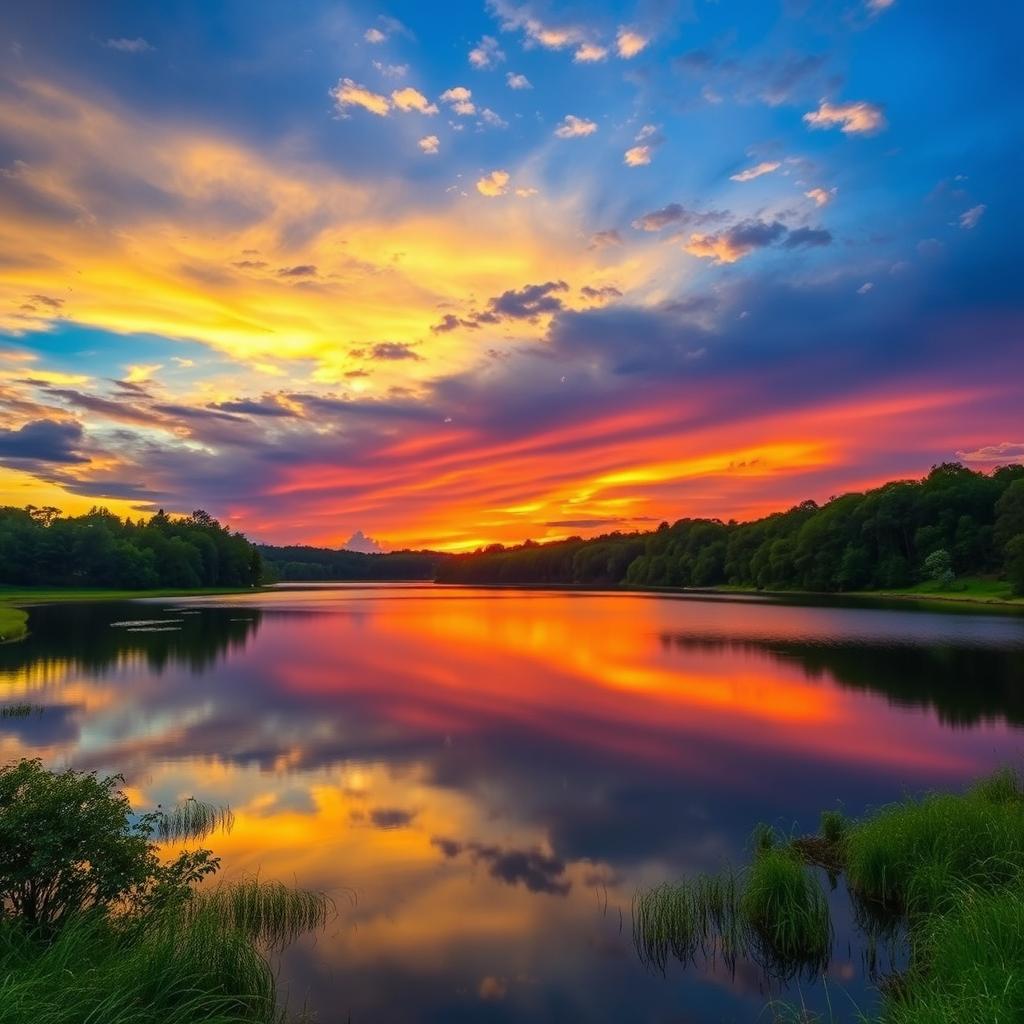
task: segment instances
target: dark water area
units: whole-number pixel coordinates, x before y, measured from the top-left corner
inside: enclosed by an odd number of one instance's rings
[[[670,966],[664,975],[642,965],[633,946],[630,908],[636,888],[748,860],[751,827],[762,820],[789,832],[814,830],[820,810],[840,804],[850,814],[929,788],[956,788],[1003,762],[1021,763],[1024,742],[1024,616],[646,594],[481,590],[414,585],[350,585],[213,598],[43,606],[32,609],[28,641],[0,648],[0,705],[32,703],[35,714],[0,719],[0,756],[41,756],[49,765],[122,772],[137,806],[195,796],[232,805],[237,825],[211,841],[228,874],[254,872],[330,892],[339,910],[326,932],[289,950],[280,965],[290,1007],[308,1006],[322,1022],[544,1021],[741,1022],[771,1020],[765,1003],[779,998],[831,1010],[839,1021],[876,1005],[843,889],[831,896],[837,938],[825,980],[774,980],[753,963]]]

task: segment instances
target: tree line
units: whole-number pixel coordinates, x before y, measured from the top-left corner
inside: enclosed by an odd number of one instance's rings
[[[439,563],[449,556],[433,551],[399,551],[384,553],[366,553],[341,549],[337,550],[302,545],[290,546],[259,545],[268,578],[283,581],[330,581],[359,580],[368,581],[433,580],[437,572]]]
[[[0,582],[4,585],[141,589],[169,588],[240,587],[259,585],[263,580],[262,559],[258,550],[243,534],[231,530],[200,509],[183,517],[170,517],[162,510],[148,519],[122,519],[104,508],[95,508],[80,516],[65,516],[55,507],[0,508]]]
[[[706,587],[727,584],[762,589],[797,589],[824,592],[903,588],[927,579],[948,582],[958,575],[998,575],[1008,579],[1015,593],[1024,594],[1024,465],[1003,466],[990,473],[973,471],[958,463],[943,463],[919,481],[894,481],[871,490],[834,497],[822,506],[811,500],[751,522],[685,518],[643,534],[614,532],[587,541],[577,537],[541,545],[531,541],[515,547],[497,545],[447,559],[438,565],[437,581],[455,583],[576,584]]]

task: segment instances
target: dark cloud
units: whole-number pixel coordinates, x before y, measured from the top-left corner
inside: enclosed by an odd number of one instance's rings
[[[355,358],[359,358],[383,361],[412,360],[421,360],[422,358],[413,348],[411,343],[401,342],[379,342],[368,348],[359,348],[351,350],[350,354]]]
[[[76,451],[83,438],[83,430],[80,423],[42,419],[28,422],[17,429],[0,429],[0,459],[9,462],[76,464],[86,463],[91,460]]]
[[[590,299],[604,299],[621,298],[623,294],[618,288],[609,285],[600,287],[584,286],[580,289],[580,294],[584,297]]]
[[[376,828],[384,830],[392,830],[407,827],[415,818],[417,812],[394,808],[375,808],[370,810],[368,817],[372,825]]]
[[[208,408],[230,413],[269,417],[293,417],[297,414],[292,410],[282,405],[272,396],[266,396],[260,400],[248,399],[239,399],[211,404]]]
[[[48,396],[61,399],[67,404],[79,409],[87,410],[117,421],[129,422],[147,425],[161,423],[165,420],[151,411],[129,402],[124,402],[89,394],[73,389],[47,387],[42,390]]]
[[[635,229],[650,232],[659,231],[669,226],[686,227],[703,226],[721,222],[729,216],[726,211],[696,211],[687,208],[678,203],[672,203],[660,209],[652,211],[637,218],[631,223]]]
[[[462,843],[441,837],[434,837],[431,841],[450,860],[465,851],[474,861],[486,863],[491,876],[514,886],[520,882],[531,892],[565,896],[570,891],[572,883],[564,877],[566,864],[560,857],[545,854],[536,848],[523,850],[473,842]]]
[[[64,300],[52,297],[42,294],[34,294],[27,297],[36,304],[40,304],[56,310],[64,306]]]
[[[263,269],[267,267],[268,263],[258,260],[244,260],[235,262],[230,265],[238,269]],[[283,276],[296,276],[294,275],[286,274],[282,271],[278,271]],[[305,268],[290,268],[293,270]]]
[[[556,293],[567,292],[570,286],[564,281],[558,280],[535,285],[529,285],[517,290],[507,290],[499,296],[490,300],[488,304],[488,311],[497,317],[502,318],[534,320],[540,314],[557,312],[563,308],[563,303]]]
[[[569,286],[565,281],[559,280],[508,290],[489,300],[484,310],[472,312],[466,317],[458,317],[453,314],[447,314],[430,329],[435,333],[443,333],[455,330],[460,327],[475,329],[484,324],[496,324],[506,320],[525,320],[533,322],[541,315],[556,313],[564,308],[564,304],[558,293],[569,292]]]
[[[833,236],[828,230],[805,227],[791,230],[782,245],[786,248],[794,248],[804,246],[823,246],[828,245],[833,241]]]
[[[315,265],[307,264],[288,267],[278,268],[277,275],[281,277],[294,278],[313,277],[317,276],[318,270]]]

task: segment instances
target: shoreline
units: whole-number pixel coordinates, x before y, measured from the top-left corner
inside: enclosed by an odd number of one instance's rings
[[[125,590],[90,588],[60,588],[0,587],[0,644],[9,644],[22,641],[29,636],[27,608],[45,604],[101,601],[132,600],[151,598],[168,598],[261,592],[270,588],[260,587],[216,588],[162,588],[150,590]]]

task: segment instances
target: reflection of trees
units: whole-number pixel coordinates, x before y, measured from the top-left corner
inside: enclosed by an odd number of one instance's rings
[[[185,615],[175,611],[171,600],[167,605],[117,602],[41,605],[30,609],[29,637],[22,643],[0,647],[0,672],[45,672],[47,665],[70,666],[86,672],[101,672],[131,661],[143,662],[150,671],[159,674],[168,666],[185,665],[195,673],[210,668],[232,651],[244,649],[259,627],[261,612],[252,607],[204,608],[197,614],[190,608]],[[135,632],[110,624],[119,620],[176,620],[182,628],[163,632]]]
[[[1013,650],[937,645],[889,645],[848,641],[807,642],[778,639],[728,640],[662,633],[661,642],[683,650],[715,652],[726,650],[756,653],[801,666],[808,678],[832,677],[843,687],[885,695],[893,705],[934,708],[943,724],[966,727],[984,720],[1003,720],[1014,725],[1024,725],[1024,649]]]

